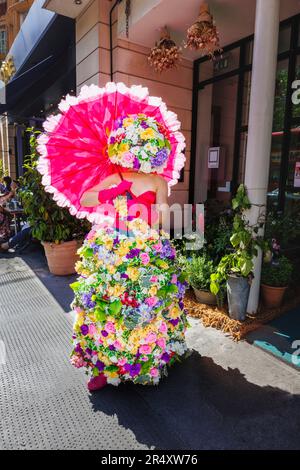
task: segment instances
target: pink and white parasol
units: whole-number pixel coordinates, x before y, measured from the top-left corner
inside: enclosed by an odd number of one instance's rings
[[[83,193],[98,184],[108,176],[120,170],[119,165],[115,165],[108,157],[108,137],[115,124],[116,120],[123,116],[142,114],[154,119],[167,130],[171,149],[167,163],[160,175],[168,182],[169,189],[176,184],[185,161],[183,151],[185,147],[185,138],[179,130],[180,124],[175,113],[169,111],[161,98],[150,96],[147,88],[139,86],[126,87],[123,83],[115,83],[109,82],[103,89],[94,85],[82,87],[80,93],[77,97],[69,95],[59,104],[60,113],[49,117],[44,123],[45,132],[38,137],[38,145],[37,149],[40,155],[38,166],[39,172],[43,175],[42,182],[48,192],[52,193],[54,199],[59,206],[69,208],[71,214],[79,218],[86,218],[92,222],[97,223],[101,222],[103,215],[99,206],[89,208],[81,206],[80,199]]]

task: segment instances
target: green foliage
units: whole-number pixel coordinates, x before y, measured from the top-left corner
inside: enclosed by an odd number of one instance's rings
[[[238,190],[236,196],[232,202],[232,207],[235,212],[232,231],[230,238],[231,248],[230,252],[224,255],[220,261],[215,272],[211,276],[211,281],[210,286],[211,292],[217,295],[225,283],[229,275],[241,276],[246,278],[252,275],[253,267],[253,257],[257,255],[259,246],[262,246],[262,239],[258,236],[258,232],[262,225],[262,221],[258,221],[254,226],[250,226],[247,222],[243,212],[251,207],[245,187],[241,185]]]
[[[189,284],[194,288],[204,290],[209,290],[210,284],[210,277],[214,271],[214,266],[212,261],[205,256],[193,256],[191,260],[187,263],[186,268],[187,275]]]
[[[0,180],[4,179],[3,178],[3,177],[8,176],[8,171],[6,170],[4,170],[3,161],[4,160],[0,159]]]
[[[264,263],[262,267],[262,271],[261,280],[262,283],[273,287],[284,287],[288,286],[291,280],[293,271],[293,266],[289,259],[284,256],[280,256],[277,260],[269,263]]]
[[[271,239],[276,239],[279,244],[283,248],[287,247],[292,241],[300,240],[300,209],[298,208],[289,213],[283,213],[274,211],[270,211],[267,216],[265,230],[265,240],[271,243]]]
[[[85,220],[81,220],[74,217],[69,213],[68,209],[60,208],[53,199],[51,195],[46,192],[41,182],[41,176],[37,169],[38,156],[36,148],[37,146],[37,136],[39,132],[32,129],[27,129],[30,134],[30,139],[31,155],[27,156],[24,165],[25,174],[20,180],[21,188],[18,193],[20,196],[28,222],[32,228],[33,237],[41,241],[52,242],[57,243],[74,239],[82,239],[86,233],[90,230],[90,224]]]

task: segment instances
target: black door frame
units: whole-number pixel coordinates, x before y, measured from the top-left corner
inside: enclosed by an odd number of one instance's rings
[[[203,81],[199,81],[199,76],[201,64],[209,60],[209,57],[203,57],[194,61],[193,66],[193,87],[192,110],[192,128],[191,151],[189,193],[189,203],[199,202],[194,200],[195,182],[197,177],[195,173],[196,167],[197,130],[198,118],[198,97],[199,91],[207,85],[214,84],[221,80],[238,75],[238,83],[235,132],[233,165],[232,186],[231,191],[235,192],[238,182],[238,175],[240,152],[240,138],[242,133],[248,131],[248,126],[242,126],[242,109],[245,74],[252,71],[252,56],[249,64],[246,63],[246,54],[247,48],[255,38],[253,34],[222,48],[224,54],[234,49],[239,48],[239,63],[238,67],[232,70]],[[292,83],[296,75],[296,67],[297,57],[300,53],[299,33],[300,31],[300,13],[285,20],[280,23],[280,29],[290,26],[291,30],[290,47],[288,51],[278,54],[278,61],[288,59],[289,63],[286,101],[283,132],[284,136],[282,146],[278,203],[278,208],[283,211],[285,202],[286,183],[288,172],[288,161],[290,145],[291,127],[295,119],[292,115]]]

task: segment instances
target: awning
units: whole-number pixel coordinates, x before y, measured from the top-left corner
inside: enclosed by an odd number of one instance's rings
[[[48,69],[55,63],[56,59],[53,55],[51,55],[15,78],[6,85],[5,90],[5,104],[0,104],[0,115],[12,108],[16,105],[20,97],[25,93],[27,89],[31,87],[34,82],[38,81],[46,74]]]

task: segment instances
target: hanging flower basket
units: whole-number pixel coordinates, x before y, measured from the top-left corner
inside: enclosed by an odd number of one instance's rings
[[[197,20],[187,31],[187,36],[186,47],[189,47],[191,49],[201,51],[203,56],[207,55],[213,58],[215,54],[221,51],[218,32],[214,23],[207,4],[203,4],[200,8],[200,12]]]
[[[152,48],[148,57],[149,64],[155,69],[156,72],[162,72],[177,67],[178,62],[181,58],[181,48],[177,46],[175,42],[170,38],[170,34],[166,27],[165,27],[162,33],[160,41]]]

